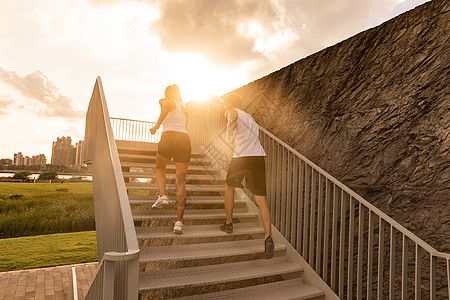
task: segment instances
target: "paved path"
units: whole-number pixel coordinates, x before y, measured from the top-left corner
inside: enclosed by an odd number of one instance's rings
[[[5,272],[0,272],[0,299],[3,300],[33,299],[38,300],[45,300],[49,299],[56,300],[66,300],[68,295],[71,269],[72,267],[76,268],[79,299],[83,299],[97,271],[98,262],[63,266],[36,269]]]

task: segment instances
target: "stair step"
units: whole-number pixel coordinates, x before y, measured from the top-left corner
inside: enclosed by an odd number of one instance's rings
[[[259,285],[243,288],[199,295],[188,296],[175,299],[180,300],[201,300],[205,299],[226,300],[258,300],[262,299],[269,300],[296,300],[319,299],[324,296],[324,292],[316,287],[307,284],[303,282],[303,278],[295,278],[297,279],[292,279]]]
[[[187,182],[192,181],[220,182],[223,183],[225,182],[225,177],[224,177],[219,174],[202,175],[198,174],[187,174],[186,178]],[[126,178],[145,178],[149,179],[150,178],[155,179],[156,177],[155,172],[123,172],[123,176]],[[166,174],[166,180],[175,180],[177,175],[173,174]]]
[[[190,210],[186,209],[184,215],[184,219],[185,223],[188,221],[200,221],[207,222],[211,220],[222,220],[222,223],[225,222],[226,216],[225,209],[210,209]],[[134,221],[144,221],[149,220],[153,221],[162,220],[167,220],[171,221],[176,219],[177,215],[177,210],[166,210],[154,209],[152,210],[133,210],[132,213]],[[258,213],[250,212],[242,210],[235,210],[233,214],[233,219],[255,219],[254,222],[258,217]]]
[[[217,168],[216,168],[209,166],[203,166],[189,165],[188,170],[188,174],[194,173],[195,172],[207,174],[211,175],[214,174],[219,174],[224,170]],[[155,164],[148,163],[130,162],[121,162],[122,169],[123,168],[130,168],[149,169],[153,169],[155,168]],[[175,165],[173,164],[168,164],[166,167],[166,171],[175,170]]]
[[[183,226],[183,234],[174,234],[172,231],[174,226],[148,227],[136,227],[136,234],[140,246],[147,246],[152,245],[154,246],[177,245],[189,243],[191,244],[198,243],[206,243],[220,241],[227,241],[239,239],[247,239],[262,238],[264,235],[264,230],[263,228],[252,223],[235,223],[233,226],[233,233],[229,234],[220,230],[220,225],[215,224],[205,225],[201,225]]]
[[[190,184],[186,184],[186,191],[189,192],[220,192],[224,193],[225,191],[225,184],[217,185],[206,185],[200,184],[196,185]],[[133,183],[126,183],[126,186],[127,190],[157,190],[158,188],[156,184],[157,183],[137,183],[131,182]],[[176,188],[175,184],[167,184],[165,188],[169,191],[174,191],[177,189]]]
[[[136,162],[151,163],[155,163],[156,161],[156,154],[129,154],[119,153],[119,160],[122,162]],[[189,165],[202,165],[206,166],[211,165],[212,161],[210,159],[204,158],[191,158],[189,163],[191,164]],[[170,160],[169,164],[174,164],[174,162]]]
[[[143,263],[150,263],[173,261],[184,261],[204,259],[212,258],[217,259],[221,259],[227,257],[239,256],[259,253],[264,254],[264,239],[256,239],[252,240],[246,240],[226,242],[216,243],[194,244],[170,246],[150,247],[141,247],[140,262]],[[275,243],[275,251],[279,252],[283,251],[287,248],[281,244]]]
[[[207,207],[224,208],[224,196],[189,196],[188,194],[186,201],[186,209],[190,209],[195,207],[200,208],[209,208]],[[158,196],[135,196],[129,195],[129,201],[130,205],[135,206],[131,208],[136,210],[136,206],[140,205],[149,209],[156,200]],[[235,209],[237,208],[246,207],[246,200],[242,199],[235,199],[234,204]],[[169,206],[163,209],[175,209],[174,205],[167,205]],[[175,200],[175,197],[172,197],[172,200]]]
[[[155,154],[157,151],[158,143],[140,142],[130,141],[116,140],[117,149],[119,153],[148,153]],[[192,146],[191,157],[205,157],[207,152],[203,146]]]
[[[140,274],[139,287],[140,292],[149,291],[164,291],[197,287],[211,286],[221,284],[227,284],[240,281],[251,280],[273,276],[281,276],[285,275],[296,276],[300,276],[303,269],[300,265],[287,261],[284,257],[267,260],[264,259],[233,263],[186,268],[145,272]]]

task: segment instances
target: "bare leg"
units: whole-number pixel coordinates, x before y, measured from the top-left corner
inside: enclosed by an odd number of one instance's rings
[[[187,170],[189,164],[187,163],[175,163],[176,167],[176,194],[177,216],[177,221],[183,221],[184,211],[186,203],[186,189],[185,187]]]
[[[226,216],[227,220],[226,223],[231,223],[232,221],[233,212],[234,206],[234,195],[235,187],[229,186],[227,183],[226,186],[224,201],[225,203]]]
[[[265,237],[271,235],[271,221],[270,210],[266,200],[266,196],[259,196],[255,195],[254,197],[257,204],[259,208],[262,222],[265,230]]]
[[[166,194],[166,183],[165,168],[167,164],[170,160],[158,154],[156,156],[156,179],[158,188],[160,195],[161,196],[167,195]]]

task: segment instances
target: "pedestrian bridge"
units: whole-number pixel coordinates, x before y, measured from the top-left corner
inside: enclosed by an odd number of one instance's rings
[[[148,132],[154,123],[110,117],[101,81],[97,77],[86,117],[86,125],[84,161],[91,165],[93,177],[99,269],[85,299],[356,299],[445,299],[450,297],[450,254],[437,251],[402,226],[265,129],[260,127],[260,140],[267,154],[266,162],[268,189],[268,202],[271,210],[275,255],[273,259],[265,260],[263,241],[264,233],[257,209],[248,190],[237,189],[235,197],[234,234],[226,234],[218,229],[225,219],[223,198],[225,172],[232,150],[223,139],[224,125],[218,115],[223,106],[219,101],[189,106],[189,130],[193,147],[193,154],[187,177],[187,199],[184,234],[174,236],[172,228],[176,213],[174,204],[162,209],[150,209],[157,190],[154,171],[158,133],[153,137]],[[175,193],[174,178],[174,165],[168,164],[167,171],[169,195]],[[72,299],[78,298],[74,285]]]

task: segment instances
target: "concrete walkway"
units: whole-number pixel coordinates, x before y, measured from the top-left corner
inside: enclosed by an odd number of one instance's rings
[[[5,272],[0,272],[0,300],[34,299],[39,300],[49,299],[56,300],[66,300],[68,295],[71,269],[72,267],[76,267],[79,299],[83,299],[88,290],[90,284],[93,280],[97,270],[98,262],[70,265],[46,268],[35,269]]]

